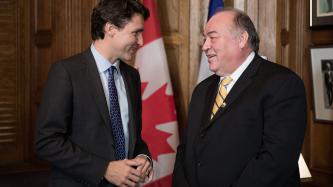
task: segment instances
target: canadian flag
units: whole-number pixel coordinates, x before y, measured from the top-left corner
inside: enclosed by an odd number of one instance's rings
[[[176,155],[176,149],[179,143],[178,128],[175,108],[172,88],[169,73],[166,55],[163,40],[161,35],[159,22],[157,16],[156,5],[154,0],[143,0],[143,4],[150,10],[150,17],[146,20],[144,25],[143,40],[144,44],[138,51],[136,55],[135,66],[139,71],[141,78],[142,104],[142,134],[143,138],[147,143],[153,159],[154,169],[154,177],[152,181],[144,186],[151,187],[170,187],[173,179],[171,178]]]

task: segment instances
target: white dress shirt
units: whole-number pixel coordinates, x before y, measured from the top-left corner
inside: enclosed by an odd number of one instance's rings
[[[105,96],[109,110],[110,111],[109,89],[108,88],[108,69],[112,66],[116,67],[116,71],[114,71],[114,78],[117,91],[119,104],[120,108],[122,122],[124,133],[125,140],[125,144],[126,158],[128,157],[129,135],[128,129],[129,117],[129,113],[127,96],[124,81],[119,68],[119,60],[112,64],[104,57],[97,51],[93,44],[91,46],[91,50],[97,66],[102,84],[104,91]]]

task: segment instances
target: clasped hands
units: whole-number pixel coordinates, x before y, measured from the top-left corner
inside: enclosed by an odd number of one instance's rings
[[[117,186],[125,187],[129,186],[131,187],[135,187],[139,185],[141,183],[146,183],[151,181],[153,177],[153,174],[152,167],[148,158],[144,155],[138,155],[136,158],[132,159],[127,159],[116,161],[109,162],[106,172],[104,176],[106,180],[107,180],[111,183]]]

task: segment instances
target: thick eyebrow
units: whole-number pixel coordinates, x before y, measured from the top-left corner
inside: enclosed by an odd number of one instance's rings
[[[145,30],[143,28],[139,28],[139,29],[132,31],[132,33],[136,33],[143,32]]]
[[[207,33],[207,35],[218,34],[217,31],[211,31]]]
[[[217,31],[211,31],[207,33],[208,34],[202,33],[203,38],[204,37],[209,36],[214,34],[218,34]]]

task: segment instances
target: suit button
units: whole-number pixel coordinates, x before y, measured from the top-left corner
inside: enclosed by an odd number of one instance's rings
[[[199,162],[197,162],[197,166],[200,167],[201,165],[201,163]]]
[[[205,133],[201,133],[200,136],[202,138],[206,137],[205,136]]]

